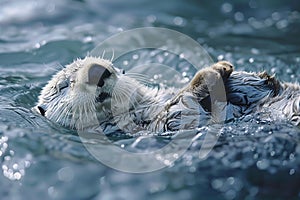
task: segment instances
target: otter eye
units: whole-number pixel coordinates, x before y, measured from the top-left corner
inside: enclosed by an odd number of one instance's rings
[[[95,84],[100,87],[102,87],[104,84],[104,79],[108,78],[111,74],[111,72],[109,72],[109,70],[102,66],[97,64],[92,64],[90,67],[88,74],[88,84]]]

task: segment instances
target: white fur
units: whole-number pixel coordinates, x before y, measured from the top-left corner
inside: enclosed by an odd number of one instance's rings
[[[153,131],[160,131],[186,129],[191,129],[199,127],[211,122],[218,122],[222,119],[227,119],[239,117],[243,115],[258,111],[262,107],[276,110],[284,114],[290,120],[296,124],[300,124],[300,86],[296,84],[280,83],[281,90],[279,94],[274,95],[273,89],[267,85],[265,80],[254,73],[239,72],[235,72],[225,81],[228,102],[212,102],[221,113],[214,114],[210,113],[202,102],[205,97],[209,96],[209,91],[203,90],[203,88],[214,88],[211,85],[217,82],[215,78],[222,78],[219,74],[226,74],[221,71],[223,65],[230,66],[230,63],[219,63],[215,65],[213,69],[199,71],[194,79],[199,78],[208,77],[207,87],[200,85],[201,89],[201,93],[195,89],[191,83],[200,83],[194,80],[181,91],[172,88],[167,90],[150,88],[128,75],[123,75],[112,65],[111,61],[100,58],[88,57],[82,60],[78,59],[56,74],[43,89],[39,98],[38,106],[42,107],[45,111],[45,117],[62,125],[80,130],[92,127],[101,127],[105,133],[109,129],[119,129],[124,132],[132,134],[142,130]],[[113,74],[105,80],[103,87],[87,84],[88,69],[91,64],[97,64],[103,66]],[[111,96],[102,102],[96,102],[97,97],[103,93],[107,93]],[[66,85],[69,87],[59,88]],[[218,68],[219,71],[213,71]],[[203,96],[199,97],[199,93]]]

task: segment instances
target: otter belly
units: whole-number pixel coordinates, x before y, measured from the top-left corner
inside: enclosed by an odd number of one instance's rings
[[[226,91],[228,104],[227,111],[227,119],[233,118],[240,117],[247,114],[258,112],[268,111],[272,114],[274,118],[281,116],[281,118],[285,118],[293,123],[293,124],[298,125],[300,124],[300,88],[298,84],[286,83],[281,83],[273,77],[265,73],[233,72],[230,77],[226,83]]]

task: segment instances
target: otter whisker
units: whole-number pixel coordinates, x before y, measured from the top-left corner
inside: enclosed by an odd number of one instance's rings
[[[102,55],[101,59],[104,59],[105,54],[105,50],[104,49]]]
[[[118,103],[123,104],[126,102],[130,102],[128,101],[130,100],[132,91],[128,90],[129,89],[124,86],[119,85],[121,86],[116,88],[119,88],[115,90],[114,90],[112,94],[112,98],[116,100]]]
[[[117,100],[118,103],[125,103],[123,102],[127,100],[131,97],[130,96],[129,92],[121,88],[119,88],[117,92],[114,91],[112,95],[113,98]]]
[[[68,126],[67,121],[68,116],[69,118],[69,114],[71,110],[72,109],[67,109],[69,110],[63,109],[67,111],[66,112],[66,114],[62,117],[61,124],[64,126]],[[65,107],[68,108],[68,106]]]
[[[67,126],[68,125],[67,122],[68,116],[69,118],[70,109],[66,111],[66,114],[62,120],[62,124],[63,126]]]
[[[152,82],[149,81],[149,77],[138,73],[134,73],[128,72],[130,73],[125,73],[127,74],[123,75],[134,79],[142,83],[148,84]]]
[[[112,49],[112,56],[110,60],[112,62],[114,58],[114,49]]]
[[[62,113],[66,112],[66,113],[63,120],[62,121],[63,124],[65,124],[65,126],[71,125],[72,124],[67,124],[67,119],[71,116],[72,118],[72,111],[71,113],[72,110],[70,106],[71,105],[67,105],[63,111],[62,112]]]
[[[56,71],[54,72],[58,72],[64,69],[65,67],[59,63],[55,63],[55,64],[50,65],[51,70]]]
[[[58,105],[56,109],[58,110],[57,112],[61,113],[56,117],[56,121],[59,122],[63,122],[66,115],[61,114],[65,112],[69,112],[69,110],[70,110],[68,106],[62,105]]]

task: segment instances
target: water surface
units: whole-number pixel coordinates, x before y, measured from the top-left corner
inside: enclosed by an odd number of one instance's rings
[[[63,0],[45,1],[23,0],[17,1],[1,0],[0,5],[0,153],[1,171],[0,180],[1,186],[0,193],[1,199],[300,199],[300,193],[300,133],[299,129],[284,121],[276,121],[261,114],[250,116],[225,124],[219,131],[220,136],[216,146],[205,160],[199,159],[199,150],[205,135],[213,126],[203,127],[193,133],[199,136],[190,146],[186,153],[170,166],[156,172],[145,174],[134,174],[119,172],[100,163],[87,151],[77,133],[54,124],[30,111],[35,104],[40,91],[54,73],[78,57],[83,58],[100,42],[117,33],[134,28],[150,26],[168,28],[182,32],[200,43],[209,53],[215,61],[226,59],[235,64],[237,70],[258,71],[265,70],[276,75],[282,81],[296,82],[300,80],[300,22],[299,3],[295,1],[214,1],[196,1],[156,2],[144,0],[133,0],[129,1]],[[132,147],[137,138],[112,136],[115,144],[133,151],[150,148],[156,148],[168,142],[168,138],[155,137],[142,140]],[[148,57],[139,55],[138,60],[128,59],[127,66],[151,59],[156,62],[167,63],[190,78],[195,70],[176,58],[169,60],[154,53]],[[192,51],[182,52],[188,56]]]

